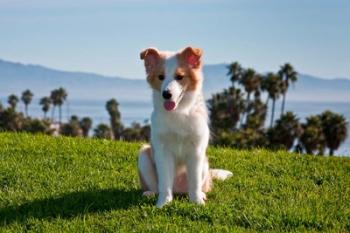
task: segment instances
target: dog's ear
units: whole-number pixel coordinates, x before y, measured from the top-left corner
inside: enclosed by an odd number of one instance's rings
[[[190,68],[195,69],[200,67],[201,63],[202,49],[198,48],[188,47],[186,48],[180,52],[180,55],[185,62]]]
[[[159,51],[155,48],[147,48],[140,53],[140,58],[145,61],[144,62],[147,74],[148,73],[150,73],[156,66],[159,60],[160,56]]]

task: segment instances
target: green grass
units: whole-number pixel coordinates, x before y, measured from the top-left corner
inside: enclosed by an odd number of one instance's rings
[[[250,151],[218,148],[210,148],[208,152],[212,167],[229,169],[235,174],[231,179],[223,182],[216,182],[213,191],[208,194],[208,200],[206,206],[197,206],[189,203],[187,196],[177,196],[174,202],[162,209],[154,208],[156,199],[141,196],[136,169],[137,152],[141,144],[87,139],[81,139],[60,137],[36,136],[22,134],[0,133],[0,232],[142,232],[200,232],[223,232],[288,231],[297,232],[301,231],[342,232],[350,231],[350,158],[335,158],[300,156],[283,152],[272,152],[258,149]]]

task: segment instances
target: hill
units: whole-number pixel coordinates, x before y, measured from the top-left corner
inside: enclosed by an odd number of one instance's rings
[[[220,148],[210,148],[208,154],[212,166],[231,170],[235,176],[224,182],[216,182],[213,191],[208,194],[208,200],[206,206],[196,206],[189,203],[186,196],[176,197],[174,202],[162,209],[154,208],[155,198],[146,198],[141,196],[136,169],[137,152],[141,144],[101,140],[27,135],[23,134],[0,133],[0,232],[7,232],[136,232],[199,232],[268,231],[281,232],[292,231],[345,232],[350,230],[349,204],[350,200],[350,158],[331,158],[311,156],[301,156],[280,151],[276,152],[261,150],[242,151]]]
[[[113,97],[120,97],[117,99],[133,101],[140,96],[149,96],[149,91],[146,87],[146,83],[139,80],[119,78],[120,77],[109,77],[91,73],[77,72],[69,72],[56,70],[37,65],[27,65],[0,60],[0,96],[3,97],[7,96],[11,93],[19,94],[24,90],[28,88],[37,96],[47,96],[53,89],[61,86],[67,89],[70,98],[77,99],[90,99],[94,100],[103,99],[107,99]],[[131,90],[135,90],[138,95],[130,95]]]
[[[110,77],[91,73],[77,72],[69,72],[52,69],[37,65],[28,65],[0,60],[0,97],[6,97],[11,93],[19,94],[25,89],[30,88],[37,97],[48,95],[52,89],[62,86],[66,88],[71,99],[105,100],[114,97],[121,101],[135,101],[144,100],[148,101],[150,98],[150,91],[144,79],[129,79],[118,77]],[[346,79],[336,79],[328,80],[315,77],[308,75],[301,74],[298,81],[288,94],[288,100],[323,101],[348,101],[350,98],[350,80]],[[227,71],[226,64],[218,64],[214,65],[206,65],[204,68],[205,81],[204,86],[204,91],[207,98],[230,85],[229,79],[226,75]]]

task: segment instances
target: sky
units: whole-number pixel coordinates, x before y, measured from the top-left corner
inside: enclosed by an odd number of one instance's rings
[[[139,54],[142,49],[152,46],[164,50],[178,50],[189,45],[204,49],[203,61],[207,64],[225,63],[239,61],[244,67],[252,67],[261,72],[276,71],[284,62],[289,62],[300,72],[326,78],[334,78],[339,77],[350,78],[350,0],[344,0],[180,0],[168,2],[160,0],[77,0],[73,1],[63,0],[58,1],[40,0],[0,0],[0,59],[25,63],[38,64],[62,70],[91,72],[105,75],[132,78],[144,78],[143,62],[139,59]]]

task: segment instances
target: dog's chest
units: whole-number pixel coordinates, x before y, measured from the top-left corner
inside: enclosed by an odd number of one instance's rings
[[[171,151],[173,155],[177,157],[177,160],[182,160],[181,157],[187,154],[187,150],[191,150],[192,148],[197,146],[198,142],[198,127],[195,126],[193,118],[189,116],[177,114],[170,114],[166,115],[161,115],[155,116],[152,120],[152,134],[156,134],[156,141],[164,145],[168,151]]]
[[[167,134],[169,135],[165,135],[162,140],[166,143],[163,144],[166,145],[166,150],[168,150],[174,156],[175,156],[177,162],[180,163],[184,161],[186,157],[186,156],[194,145],[189,145],[188,142],[189,142],[188,139],[183,138],[181,135],[177,134]]]
[[[189,140],[194,137],[197,133],[198,129],[195,126],[195,119],[192,117],[187,115],[173,114],[170,114],[158,117],[157,122],[154,122],[157,124],[156,128],[158,132],[159,135],[162,135],[162,137],[169,137],[174,138],[174,140],[180,141],[185,140]]]

